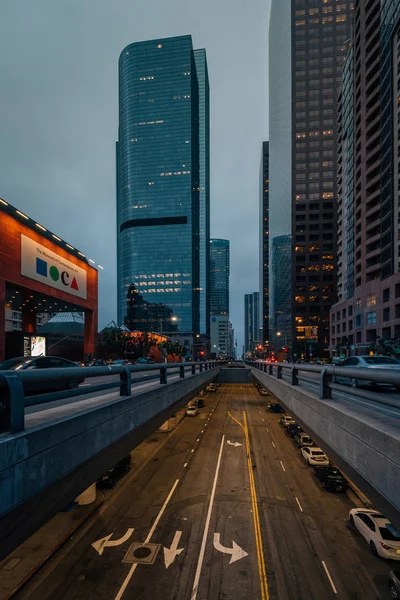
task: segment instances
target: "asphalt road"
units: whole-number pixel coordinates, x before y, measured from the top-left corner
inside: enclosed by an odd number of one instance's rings
[[[129,600],[229,600],[322,600],[335,598],[373,600],[387,597],[386,578],[393,565],[372,556],[366,543],[348,524],[346,519],[349,509],[360,502],[352,494],[334,495],[322,489],[291,440],[279,425],[279,416],[266,412],[266,398],[261,397],[253,385],[222,385],[219,392],[207,395],[205,408],[195,418],[185,418],[140,473],[127,475],[126,484],[108,498],[107,507],[101,510],[58,551],[38,574],[16,597],[21,600]],[[123,562],[129,548],[135,561],[152,550],[142,543],[155,544],[153,565]],[[101,554],[91,545],[107,536],[106,543]]]

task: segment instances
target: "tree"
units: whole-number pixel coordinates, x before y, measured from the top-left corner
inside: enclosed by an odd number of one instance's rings
[[[377,338],[374,343],[371,343],[370,350],[376,354],[387,356],[391,356],[400,357],[400,338]]]

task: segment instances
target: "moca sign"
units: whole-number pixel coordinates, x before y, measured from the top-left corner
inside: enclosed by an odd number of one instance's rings
[[[29,278],[40,282],[80,298],[87,299],[87,274],[85,270],[81,268],[35,241],[24,235],[21,235],[21,274]]]

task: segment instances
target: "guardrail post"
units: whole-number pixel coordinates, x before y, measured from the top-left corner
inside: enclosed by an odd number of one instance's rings
[[[269,364],[268,367],[268,374],[272,376],[273,374],[273,368],[272,364]]]
[[[277,367],[277,379],[282,379],[282,367],[283,366],[279,365]]]
[[[329,386],[330,383],[332,378],[328,373],[327,369],[325,367],[320,373],[320,399],[332,399],[332,391],[330,387]]]
[[[180,378],[184,378],[185,376],[185,369],[183,365],[180,365]]]
[[[196,365],[194,364],[191,365],[192,370],[191,371],[193,376],[196,372]]]
[[[14,372],[2,372],[0,376],[5,379],[7,388],[4,393],[5,397],[0,400],[0,432],[3,433],[10,432],[15,434],[24,430],[24,417],[25,413],[24,398],[24,390],[22,382],[18,374]]]
[[[131,374],[128,368],[124,368],[120,375],[121,384],[120,385],[120,396],[130,396],[131,394]]]
[[[205,370],[208,370],[208,363],[206,363],[208,362],[204,363],[204,366]]]
[[[203,372],[203,365],[201,362],[199,365],[199,372]]]
[[[160,384],[167,384],[167,370],[165,366],[164,366],[160,368]]]
[[[291,384],[294,386],[298,385],[298,371],[296,367],[294,365],[291,370]]]
[[[264,363],[263,368],[263,370],[266,374],[267,370],[267,363]]]

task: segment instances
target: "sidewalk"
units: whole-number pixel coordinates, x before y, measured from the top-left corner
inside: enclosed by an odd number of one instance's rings
[[[131,469],[128,475],[121,479],[112,490],[104,490],[104,494],[98,490],[96,501],[92,504],[84,506],[77,506],[69,512],[61,512],[56,515],[0,563],[0,600],[9,600],[49,559],[100,506],[116,493],[142,470],[168,439],[172,430],[181,422],[187,412],[183,409],[177,412],[171,428],[166,432],[157,431],[152,434],[131,452]]]

